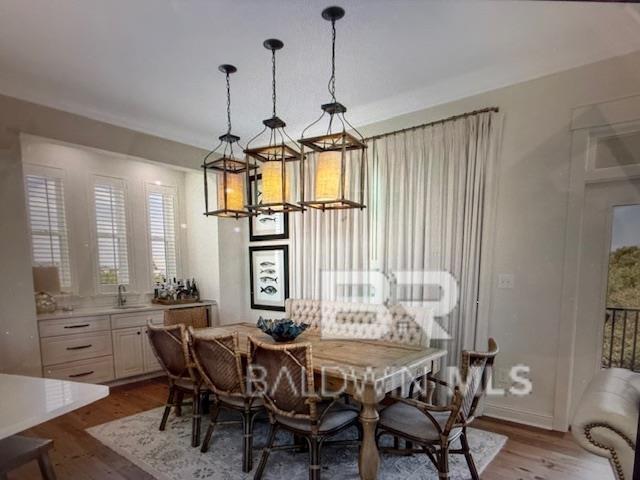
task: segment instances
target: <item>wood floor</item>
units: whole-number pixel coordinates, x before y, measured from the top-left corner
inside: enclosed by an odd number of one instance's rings
[[[165,384],[159,379],[113,388],[109,397],[86,407],[33,428],[26,433],[53,439],[55,444],[51,459],[59,479],[90,480],[112,479],[117,480],[128,479],[143,480],[152,478],[133,464],[101,444],[85,432],[85,428],[137,413],[162,405],[167,395]],[[585,452],[572,441],[570,435],[521,426],[491,419],[481,419],[476,422],[475,427],[503,434],[509,437],[507,444],[481,476],[485,480],[614,480],[608,462]],[[9,480],[40,479],[37,466],[33,464],[25,466],[9,474]]]

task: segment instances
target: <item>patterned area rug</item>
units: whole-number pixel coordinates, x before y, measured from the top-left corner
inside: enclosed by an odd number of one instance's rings
[[[157,431],[163,409],[159,408],[87,429],[88,433],[104,444],[159,480],[188,480],[192,479],[237,480],[251,479],[253,474],[244,474],[241,470],[241,425],[216,426],[208,452],[203,454],[199,449],[190,447],[191,422],[188,415],[178,418],[172,414],[164,432]],[[437,472],[425,455],[399,456],[382,454],[379,478],[385,480],[437,480]],[[327,446],[322,451],[322,476],[326,479],[343,480],[359,478],[357,465],[358,447]],[[308,454],[283,451],[271,453],[263,478],[267,480],[287,478],[291,480],[308,478]],[[506,443],[507,438],[501,435],[469,428],[468,435],[472,453],[480,474]],[[471,478],[462,455],[451,455],[450,460],[451,480],[465,480]],[[257,422],[255,435],[254,468],[258,465],[262,446],[265,442],[268,426],[266,422]],[[291,437],[285,432],[279,432],[278,444],[291,443]],[[356,438],[356,428],[343,432],[343,438]],[[203,420],[203,436],[208,424],[208,418]],[[385,436],[381,441],[385,444]]]

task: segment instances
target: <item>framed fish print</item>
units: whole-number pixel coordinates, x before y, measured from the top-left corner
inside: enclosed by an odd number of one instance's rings
[[[256,309],[280,311],[285,311],[285,301],[289,295],[289,276],[288,253],[288,245],[274,245],[270,246],[249,246],[251,293],[251,308]]]
[[[260,241],[287,239],[289,238],[289,213],[282,213],[264,214],[260,214],[249,218],[249,233],[251,242]],[[261,188],[262,180],[262,175],[251,176],[250,189],[250,198],[253,198],[254,189],[257,189],[257,202],[262,204],[262,192]]]

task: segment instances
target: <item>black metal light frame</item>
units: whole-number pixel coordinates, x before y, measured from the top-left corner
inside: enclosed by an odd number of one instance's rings
[[[322,113],[318,119],[305,128],[298,142],[301,146],[301,156],[305,155],[305,146],[319,154],[323,152],[338,151],[341,155],[339,197],[335,199],[323,200],[312,199],[304,200],[305,165],[301,161],[302,200],[299,204],[320,210],[353,209],[365,209],[365,183],[367,163],[365,139],[355,127],[349,123],[345,115],[347,108],[335,99],[335,54],[336,32],[335,25],[336,21],[344,17],[345,11],[341,7],[333,6],[323,10],[322,17],[332,24],[332,71],[328,86],[332,101],[321,106]],[[359,152],[358,162],[360,193],[358,200],[346,198],[346,182],[347,162],[354,162],[353,158],[346,158],[358,153]],[[320,122],[327,114],[329,118],[327,132],[323,135],[305,138],[305,133]],[[347,132],[348,127],[354,134]]]
[[[247,162],[234,157],[233,147],[236,142],[241,150],[243,150],[239,143],[241,137],[231,134],[231,108],[230,85],[230,75],[238,71],[235,66],[227,64],[219,65],[219,70],[226,75],[227,99],[227,132],[219,137],[220,143],[205,157],[202,165],[204,176],[205,216],[214,216],[237,219],[253,215],[249,210],[237,210],[228,208],[228,202],[227,187],[229,174],[241,174],[247,172],[253,168]],[[209,169],[222,175],[222,186],[223,190],[222,194],[223,202],[222,208],[213,211],[209,211],[208,174]],[[222,145],[224,147],[219,158],[208,161],[209,158],[218,153]],[[248,184],[245,182],[245,195],[248,195]]]
[[[293,184],[287,173],[287,166],[288,162],[304,161],[304,155],[297,150],[297,144],[286,132],[286,123],[276,114],[276,52],[284,47],[283,42],[277,39],[267,39],[262,43],[266,49],[271,51],[272,57],[272,116],[262,122],[265,127],[249,141],[244,152],[247,156],[247,164],[250,168],[246,170],[248,186],[251,181],[251,170],[257,170],[259,167],[257,163],[250,163],[251,158],[255,162],[278,162],[281,166],[281,185],[282,189],[281,202],[263,203],[257,197],[257,189],[250,190],[246,207],[251,212],[257,214],[263,213],[267,214],[305,211],[303,206],[287,201],[287,186]],[[251,144],[264,136],[268,133],[268,139],[265,146],[249,148]]]

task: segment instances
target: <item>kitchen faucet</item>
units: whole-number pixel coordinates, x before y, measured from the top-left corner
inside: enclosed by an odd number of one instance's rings
[[[117,300],[118,306],[123,307],[126,303],[127,299],[123,296],[123,293],[127,291],[126,290],[125,286],[123,284],[119,284],[121,285],[118,285],[118,296]]]

